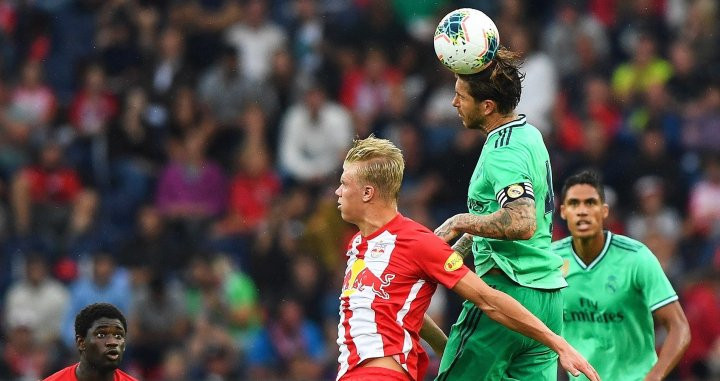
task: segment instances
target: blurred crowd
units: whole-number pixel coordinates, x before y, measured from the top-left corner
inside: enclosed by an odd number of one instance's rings
[[[123,368],[145,381],[220,380],[332,380],[336,372],[338,299],[344,268],[344,245],[355,230],[340,219],[334,194],[344,154],[355,136],[375,135],[393,140],[405,152],[406,170],[399,206],[402,213],[434,229],[448,216],[464,210],[467,184],[485,139],[479,132],[463,131],[452,105],[455,77],[436,60],[431,41],[436,23],[450,10],[464,6],[479,8],[496,20],[503,45],[524,54],[525,83],[518,111],[543,132],[552,157],[556,192],[565,177],[586,166],[600,169],[607,185],[611,214],[608,228],[646,243],[657,256],[679,294],[692,328],[692,342],[674,380],[720,380],[720,5],[717,0],[484,0],[0,0],[0,380],[36,380],[75,360],[73,319],[80,308],[99,299],[117,305],[129,319],[129,348]],[[439,290],[429,312],[446,329],[454,320],[459,307],[457,298]],[[568,235],[559,216],[554,225],[556,239]]]

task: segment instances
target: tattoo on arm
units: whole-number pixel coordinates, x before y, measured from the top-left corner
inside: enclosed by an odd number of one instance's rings
[[[466,233],[461,237],[452,245],[452,249],[459,254],[464,258],[471,254],[472,250],[473,238],[471,234]]]
[[[533,235],[536,229],[535,201],[527,197],[523,197],[507,203],[499,210],[491,214],[482,216],[475,215],[468,213],[459,215],[455,222],[453,228],[464,233],[490,238],[507,240],[528,239]]]

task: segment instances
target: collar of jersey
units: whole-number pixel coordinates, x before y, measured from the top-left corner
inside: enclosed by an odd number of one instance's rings
[[[526,124],[526,115],[524,114],[519,114],[518,118],[499,126],[490,132],[487,137],[487,141],[494,134],[506,128],[515,127],[519,127],[525,124]]]
[[[375,238],[385,231],[389,229],[387,228],[403,218],[402,214],[398,212],[396,216],[387,223],[370,234],[368,236],[364,237],[361,235],[362,240],[366,241]]]
[[[610,231],[606,231],[605,244],[601,252],[589,265],[585,265],[581,258],[577,255],[571,243],[571,250],[574,258],[581,268],[587,271],[592,269],[594,267],[603,259],[607,252],[612,238],[612,234]]]

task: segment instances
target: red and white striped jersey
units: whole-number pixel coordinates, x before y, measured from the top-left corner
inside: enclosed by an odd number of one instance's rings
[[[367,237],[356,234],[348,246],[348,259],[340,301],[340,321],[338,325],[338,344],[340,349],[338,379],[362,362],[368,359],[393,356],[415,380],[422,380],[427,367],[428,357],[419,342],[419,331],[423,323],[423,318],[438,283],[450,289],[470,270],[463,265],[462,258],[443,241],[422,225],[399,214],[394,219]]]

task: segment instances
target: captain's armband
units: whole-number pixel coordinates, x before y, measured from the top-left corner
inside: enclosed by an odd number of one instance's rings
[[[503,207],[509,202],[525,197],[529,198],[534,200],[534,194],[532,184],[528,182],[522,182],[520,183],[512,184],[500,190],[496,195],[497,202]]]

